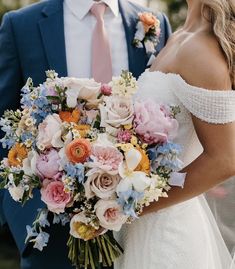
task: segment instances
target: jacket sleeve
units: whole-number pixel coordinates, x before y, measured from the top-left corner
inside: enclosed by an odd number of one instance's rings
[[[169,21],[168,17],[164,14],[161,15],[163,15],[163,19],[165,32],[165,43],[166,45],[167,41],[172,33],[172,28]]]
[[[23,85],[20,66],[18,54],[17,49],[14,38],[14,34],[10,15],[12,14],[7,13],[3,18],[2,23],[0,27],[0,118],[6,109],[15,109],[19,107],[20,101],[20,90]],[[3,199],[5,190],[0,190],[0,224],[4,224],[5,220],[3,212]],[[6,151],[0,144],[0,159],[1,161],[5,155],[6,157]],[[3,138],[3,134],[0,130],[0,138]]]

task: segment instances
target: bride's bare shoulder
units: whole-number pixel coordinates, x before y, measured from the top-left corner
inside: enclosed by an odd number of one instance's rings
[[[181,75],[189,84],[208,89],[212,89],[216,90],[223,89],[231,89],[231,83],[228,66],[226,62],[225,58],[219,44],[215,37],[208,34],[203,33],[199,33],[190,35],[181,45],[177,53],[176,62],[178,71]]]

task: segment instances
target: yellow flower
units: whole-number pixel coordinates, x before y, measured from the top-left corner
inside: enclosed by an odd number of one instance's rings
[[[132,136],[131,140],[131,144],[135,146],[136,144],[137,146],[138,141],[136,136]]]
[[[124,125],[124,129],[128,130],[132,129],[132,124],[127,124],[129,125]]]
[[[23,160],[27,157],[28,153],[26,148],[23,144],[17,143],[16,143],[13,148],[9,151],[8,156],[8,161],[10,165],[15,167],[17,166],[21,166],[23,162]]]
[[[87,241],[88,240],[92,239],[96,236],[97,232],[97,230],[93,227],[91,225],[87,225],[81,222],[75,222],[73,225],[74,230],[76,231],[81,238]]]
[[[90,125],[85,125],[86,124],[82,125],[77,125],[73,128],[77,131],[78,131],[81,137],[81,138],[85,138],[87,134],[90,130],[91,126],[90,128]]]
[[[150,174],[150,161],[147,154],[145,150],[140,148],[141,147],[137,147],[137,150],[141,153],[142,157],[142,158],[139,164],[135,170],[136,171],[141,171],[147,173],[145,174]]]
[[[122,143],[116,145],[116,146],[121,148],[122,151],[126,152],[133,148],[133,145],[131,143],[121,144]]]

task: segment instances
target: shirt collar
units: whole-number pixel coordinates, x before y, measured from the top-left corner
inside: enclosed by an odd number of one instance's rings
[[[65,0],[65,3],[74,14],[81,20],[87,15],[90,10],[92,6],[96,1],[90,0]],[[102,2],[106,4],[110,9],[114,15],[115,16],[117,17],[119,13],[119,9],[118,0],[103,0],[99,1]]]

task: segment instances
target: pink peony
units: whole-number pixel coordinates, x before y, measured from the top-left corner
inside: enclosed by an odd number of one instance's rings
[[[112,87],[107,84],[103,84],[101,87],[101,93],[106,96],[110,96],[112,93]]]
[[[45,178],[52,179],[52,178],[56,179],[59,173],[60,162],[60,158],[58,153],[55,149],[51,149],[44,154],[41,154],[37,156],[36,163],[36,171],[39,176],[43,178]]]
[[[164,142],[169,139],[173,139],[176,137],[178,128],[178,123],[176,119],[170,117],[164,108],[158,104],[151,100],[144,101],[136,101],[134,105],[135,114],[134,125],[137,135],[141,138],[143,142],[150,144],[155,144],[159,142]]]
[[[117,174],[118,172],[118,168],[123,159],[123,155],[119,151],[118,149],[112,146],[94,145],[92,147],[91,157],[92,161],[90,164],[91,167],[100,169],[108,173]]]
[[[47,206],[50,211],[56,213],[56,214],[63,213],[65,210],[66,205],[70,202],[71,198],[70,194],[64,191],[64,184],[60,181],[56,181],[44,180],[43,182],[43,186],[41,190],[41,198],[42,200]]]

